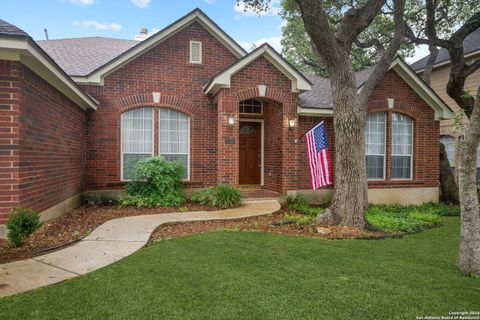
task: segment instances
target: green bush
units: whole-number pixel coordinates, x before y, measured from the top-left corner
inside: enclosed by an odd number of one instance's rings
[[[203,189],[198,192],[192,196],[191,200],[201,204],[224,209],[231,208],[239,207],[241,203],[243,196],[242,192],[237,188],[233,186],[225,184],[220,184],[213,187]]]
[[[298,225],[310,225],[314,224],[316,220],[315,217],[311,216],[301,215],[291,215],[285,214],[284,219],[286,221],[288,221]]]
[[[443,216],[460,216],[460,207],[457,205],[448,204],[442,203],[437,203],[429,202],[418,206],[418,209],[423,212],[428,212],[437,214]]]
[[[312,216],[316,216],[324,211],[322,208],[314,207],[310,206],[305,198],[299,195],[287,195],[285,198],[285,202],[288,209]]]
[[[392,232],[413,233],[418,232],[437,226],[441,224],[441,219],[442,207],[437,204],[427,203],[429,204],[404,206],[398,205],[370,205],[370,206],[365,216],[367,220],[374,228],[388,232]]]
[[[10,213],[9,218],[7,223],[8,237],[10,241],[13,245],[17,247],[21,245],[26,238],[41,226],[40,217],[39,213],[35,211],[28,209],[17,208],[13,208]]]
[[[139,161],[135,167],[133,173],[133,180],[127,184],[126,190],[119,199],[120,206],[153,207],[179,207],[184,203],[185,199],[183,192],[183,185],[184,169],[182,163],[178,161],[166,161],[162,156],[157,157],[150,157]]]

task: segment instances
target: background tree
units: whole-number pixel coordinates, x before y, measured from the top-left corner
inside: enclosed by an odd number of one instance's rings
[[[300,71],[314,73],[324,77],[328,77],[328,72],[320,61],[320,58],[312,46],[310,39],[305,29],[300,10],[295,0],[283,0],[281,4],[282,8],[280,14],[284,20],[284,24],[282,28],[282,55]],[[350,54],[353,67],[357,71],[377,63],[380,57],[379,53],[383,51],[385,46],[391,41],[394,29],[393,13],[387,2],[385,9],[373,19],[372,23],[362,32],[354,42]],[[333,7],[337,8],[328,15],[332,28],[336,27],[335,21],[339,21],[343,14],[341,11],[341,2],[334,0],[325,0],[324,2],[326,7]],[[407,57],[412,55],[414,51],[414,44],[411,42],[403,42],[400,47],[398,54],[403,57]]]
[[[450,58],[450,69],[449,78],[446,89],[448,94],[459,106],[469,120],[465,127],[463,139],[460,148],[461,155],[460,162],[459,192],[461,209],[461,232],[458,265],[461,271],[465,274],[475,273],[480,276],[480,212],[478,200],[476,180],[476,166],[477,150],[480,140],[480,86],[478,90],[476,100],[472,94],[465,90],[465,79],[480,68],[480,59],[467,64],[464,55],[463,42],[466,37],[480,27],[480,10],[478,2],[474,1],[470,2],[443,0],[425,0],[424,13],[425,18],[422,24],[407,27],[409,39],[417,44],[425,44],[431,47],[441,47],[447,50]],[[451,17],[453,9],[465,14],[463,24],[452,24]],[[428,67],[431,71],[434,60],[430,59]],[[456,31],[450,32],[456,26]]]
[[[334,116],[333,121],[335,133],[335,181],[333,201],[325,213],[318,217],[320,224],[338,224],[360,228],[365,228],[364,214],[368,206],[367,183],[365,165],[365,141],[364,132],[366,121],[368,100],[374,89],[383,78],[395,56],[404,38],[404,16],[405,0],[395,0],[388,4],[386,0],[339,0],[335,1],[319,0],[295,0],[305,28],[315,52],[330,78]],[[372,73],[359,92],[356,84],[354,63],[352,57],[355,42],[362,40],[362,36],[375,19],[384,14],[381,10],[391,10],[393,14],[393,24],[391,40],[386,47],[378,51],[379,57]],[[261,11],[270,5],[270,0],[242,0],[247,6]],[[373,38],[366,41],[379,42]]]

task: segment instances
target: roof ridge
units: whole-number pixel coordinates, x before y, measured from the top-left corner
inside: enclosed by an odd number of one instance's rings
[[[37,40],[34,41],[38,42],[59,41],[67,40],[71,40],[90,39],[95,39],[93,38],[99,39],[103,39],[118,40],[136,42],[142,42],[137,40],[132,39],[116,38],[112,37],[96,36],[88,36],[86,37],[79,37],[61,38],[51,39],[45,40],[47,39]]]

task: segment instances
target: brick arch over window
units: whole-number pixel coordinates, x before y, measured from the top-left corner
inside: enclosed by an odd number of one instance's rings
[[[190,102],[176,96],[160,94],[160,100],[157,104],[153,102],[153,97],[152,93],[143,93],[145,94],[140,94],[129,96],[116,100],[116,104],[120,113],[136,108],[147,107],[171,108],[172,109],[186,114],[192,118],[196,108],[191,102]]]
[[[404,114],[415,120],[420,118],[425,110],[422,110],[422,108],[418,108],[418,105],[409,102],[398,100],[394,100],[394,104],[393,108],[388,108],[388,102],[385,98],[385,100],[374,100],[369,102],[368,107],[368,113],[379,112],[392,112]],[[433,114],[434,110],[430,110]]]
[[[278,90],[274,89],[266,88],[265,96],[260,96],[258,87],[252,87],[238,91],[234,94],[237,98],[238,101],[242,101],[250,99],[258,98],[262,98],[274,101],[275,102],[283,104],[288,102],[288,98],[285,92]]]

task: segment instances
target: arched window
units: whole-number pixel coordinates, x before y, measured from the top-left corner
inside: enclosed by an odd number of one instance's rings
[[[189,179],[190,139],[190,127],[189,116],[183,113],[171,109],[163,108],[159,108],[159,154],[169,161],[180,161],[183,163],[185,171],[185,179]]]
[[[381,180],[385,179],[385,161],[386,119],[386,114],[380,112],[376,113],[368,114],[365,130],[365,141],[366,165],[367,179],[376,180]]]
[[[392,179],[412,179],[413,145],[413,120],[405,115],[397,113],[392,113],[392,153],[391,176]]]
[[[149,107],[135,109],[122,113],[121,118],[121,180],[131,180],[134,166],[140,160],[148,157],[153,156],[153,108]]]
[[[445,146],[445,150],[451,167],[455,167],[455,138],[451,136],[445,135],[444,135],[440,137],[440,142]],[[477,161],[478,163],[478,158]]]

